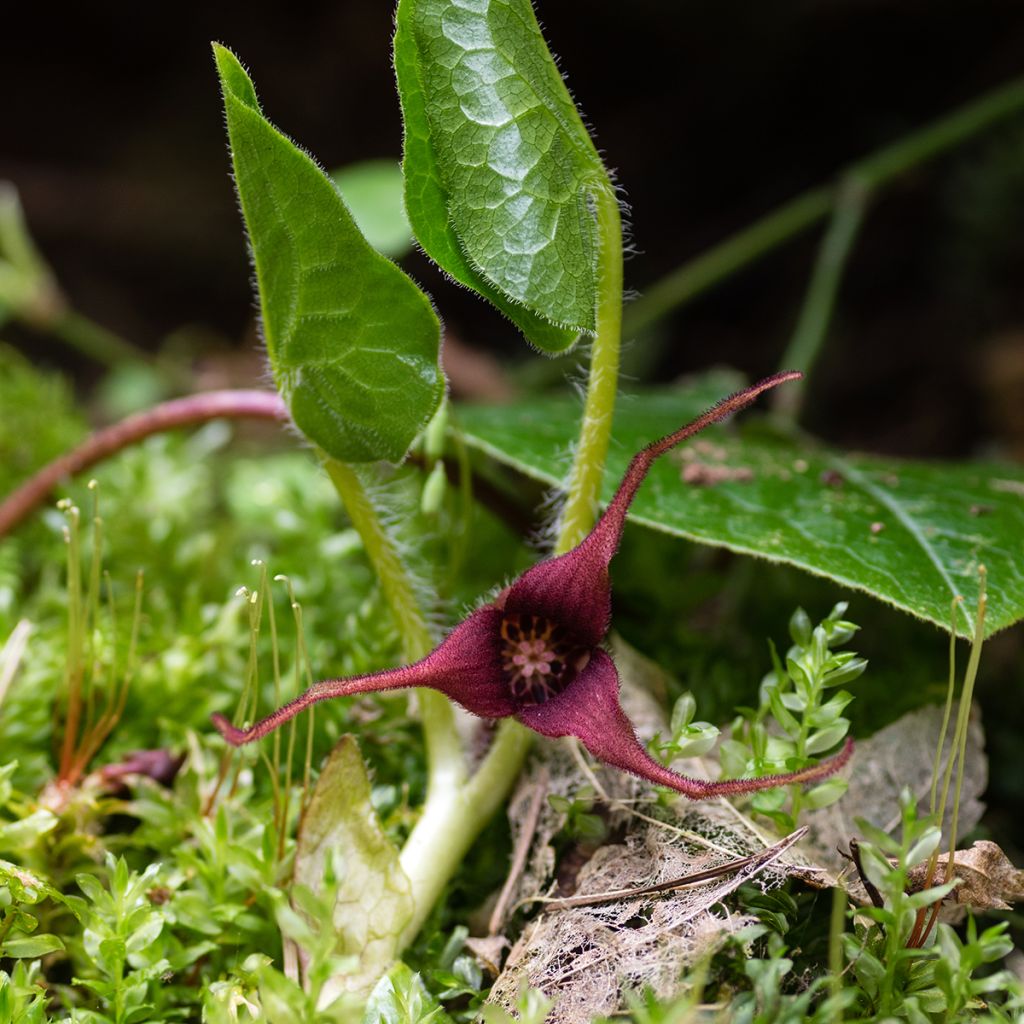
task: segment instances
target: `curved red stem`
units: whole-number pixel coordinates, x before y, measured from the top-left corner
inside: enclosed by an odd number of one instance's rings
[[[180,427],[198,424],[217,418],[250,418],[288,421],[287,408],[278,393],[256,390],[238,389],[206,392],[164,402],[94,433],[79,446],[45,466],[0,503],[0,538],[8,533],[36,509],[62,480],[82,472],[119,451],[152,435]]]

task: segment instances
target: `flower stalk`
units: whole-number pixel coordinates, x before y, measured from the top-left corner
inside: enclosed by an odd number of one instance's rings
[[[404,660],[414,662],[424,658],[435,644],[416,595],[415,588],[358,472],[351,466],[324,455],[324,465],[354,527],[361,537],[399,631]],[[428,764],[428,800],[440,798],[448,790],[461,786],[465,778],[465,764],[452,705],[443,695],[420,690],[418,696]]]

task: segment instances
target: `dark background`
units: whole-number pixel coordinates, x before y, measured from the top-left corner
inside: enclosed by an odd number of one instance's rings
[[[45,7],[7,36],[0,65],[4,102],[0,173],[18,186],[37,240],[76,307],[150,349],[184,326],[204,344],[254,349],[249,271],[230,181],[218,91],[207,43],[214,38],[232,46],[251,69],[267,114],[329,168],[367,157],[400,156],[401,127],[389,56],[393,7],[385,0],[335,0],[293,6],[218,5]],[[637,289],[809,186],[828,180],[845,165],[1024,71],[1024,4],[991,0],[950,3],[874,0],[766,3],[544,0],[538,11],[552,48],[631,203],[636,254],[627,267],[628,285]],[[1024,117],[1009,121],[889,186],[875,203],[844,280],[833,336],[810,400],[807,425],[836,442],[904,454],[964,455],[986,447],[1011,452],[1023,443],[1011,409],[1024,392],[1024,297]],[[732,363],[753,374],[775,368],[794,324],[820,228],[783,247],[663,324],[650,376],[661,380],[714,363]],[[405,261],[462,339],[513,360],[529,357],[511,329],[481,301],[444,283],[420,256]],[[76,365],[65,349],[29,333],[6,328],[5,334],[46,361]]]

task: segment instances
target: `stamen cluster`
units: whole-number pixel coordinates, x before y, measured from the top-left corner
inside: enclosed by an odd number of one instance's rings
[[[574,642],[566,629],[559,624],[543,616],[512,614],[503,616],[500,631],[503,644],[501,654],[502,668],[506,675],[513,698],[521,704],[541,704],[563,691],[590,658],[584,645]]]

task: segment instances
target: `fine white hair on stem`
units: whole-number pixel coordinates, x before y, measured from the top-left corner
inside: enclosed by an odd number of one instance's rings
[[[418,606],[421,610],[428,629],[436,640],[450,624],[446,609],[437,597],[437,588],[424,559],[423,551],[429,541],[434,539],[430,532],[421,530],[414,539],[409,534],[408,496],[402,493],[401,480],[397,473],[388,475],[360,471],[359,475],[367,497],[390,545],[403,566]]]

